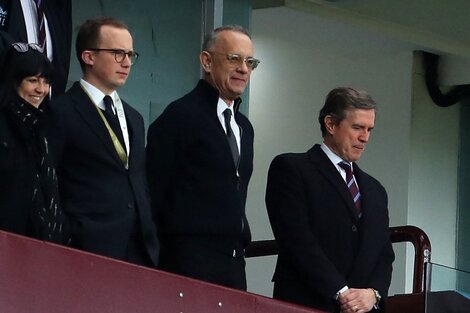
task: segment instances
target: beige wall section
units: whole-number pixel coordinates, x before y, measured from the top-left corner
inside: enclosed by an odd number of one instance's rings
[[[458,181],[459,124],[460,104],[447,108],[443,108],[436,106],[428,96],[424,82],[421,57],[421,53],[415,53],[415,64],[413,72],[412,124],[411,143],[412,147],[411,152],[409,180],[409,204],[408,223],[418,226],[428,234],[432,245],[432,262],[452,267],[455,267],[456,218],[458,203],[457,199]]]
[[[434,105],[428,96],[423,81],[420,58],[409,49],[360,49],[353,40],[341,47],[340,43],[332,41],[331,45],[308,40],[303,42],[285,34],[293,34],[301,29],[283,29],[289,25],[282,25],[282,29],[266,10],[254,10],[253,15],[252,30],[256,56],[263,61],[253,74],[250,89],[250,117],[255,129],[255,152],[254,171],[249,191],[247,210],[255,240],[273,238],[266,212],[264,201],[267,171],[272,158],[278,154],[290,151],[304,151],[322,140],[316,116],[329,90],[337,86],[346,85],[364,88],[376,99],[378,106],[376,125],[366,152],[359,163],[361,167],[382,182],[388,192],[391,226],[410,224],[423,228],[430,237],[433,250],[432,261],[453,267],[455,263],[455,221],[457,202],[458,106],[444,109]],[[413,249],[411,245],[399,244],[394,246],[397,255],[390,294],[411,292],[412,284]],[[275,257],[247,261],[248,287],[250,291],[272,296],[272,284],[267,284],[273,273],[275,261]],[[328,32],[331,21],[326,20],[316,25],[322,32]],[[358,40],[357,45],[364,45],[364,41]],[[283,16],[290,13],[283,10]]]

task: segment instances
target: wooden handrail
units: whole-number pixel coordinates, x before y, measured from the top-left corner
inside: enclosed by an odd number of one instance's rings
[[[413,245],[415,250],[414,265],[413,288],[413,293],[417,293],[424,292],[429,289],[427,285],[428,281],[426,272],[427,268],[427,263],[431,263],[431,246],[429,238],[423,230],[415,226],[408,225],[406,226],[390,227],[391,239],[392,243],[407,242],[411,242]]]
[[[413,285],[413,293],[423,292],[428,289],[427,286],[426,264],[430,262],[431,258],[431,245],[428,237],[424,231],[415,226],[404,226],[390,227],[391,239],[392,243],[406,242],[410,242],[413,244],[415,251]],[[247,258],[254,257],[277,255],[279,250],[276,242],[273,238],[272,240],[267,240],[253,241],[245,250],[245,255]]]

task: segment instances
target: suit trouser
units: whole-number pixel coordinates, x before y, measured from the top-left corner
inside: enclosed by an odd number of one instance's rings
[[[141,232],[141,226],[137,214],[136,214],[134,223],[127,249],[127,256],[126,261],[143,266],[154,267],[154,265],[149,256],[142,237]]]
[[[305,306],[323,310],[327,312],[337,312],[338,306],[336,302],[333,298],[328,301],[316,294],[304,283],[297,280],[280,280],[274,282],[273,298]]]
[[[185,276],[241,290],[247,290],[246,282],[245,265],[243,244],[240,242],[235,242],[231,240],[222,240],[218,239],[214,240],[210,237],[199,237],[197,238],[188,238],[168,241],[162,239],[162,246],[159,264],[162,269],[168,271]]]

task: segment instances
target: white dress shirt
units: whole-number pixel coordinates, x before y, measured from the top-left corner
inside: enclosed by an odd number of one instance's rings
[[[32,0],[20,0],[24,17],[25,24],[27,33],[28,43],[38,43],[37,17],[37,10],[35,2]],[[46,43],[47,53],[48,59],[52,61],[53,57],[53,49],[50,32],[47,19],[44,13],[44,18],[46,34]]]

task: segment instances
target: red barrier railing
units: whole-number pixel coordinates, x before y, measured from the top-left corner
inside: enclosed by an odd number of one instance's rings
[[[261,296],[215,285],[184,277],[130,264],[112,259],[0,231],[0,312],[11,313],[140,313],[169,313],[173,312],[218,313],[322,313],[322,311],[310,309]]]
[[[204,282],[156,270],[138,266],[112,259],[0,231],[0,312],[15,313],[64,313],[102,313],[157,312],[250,313],[321,313],[321,311],[279,301],[266,297],[219,286]],[[423,292],[426,283],[425,264],[430,261],[431,249],[428,237],[420,228],[411,226],[391,227],[392,242],[411,242],[415,248],[415,273],[413,287],[413,292]],[[277,254],[277,247],[274,240],[252,242],[246,251],[246,257],[252,257]]]

